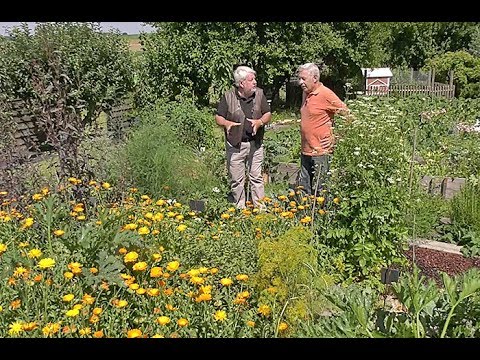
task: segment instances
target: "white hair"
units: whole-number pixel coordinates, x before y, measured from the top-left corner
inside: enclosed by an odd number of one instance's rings
[[[236,86],[239,86],[240,83],[246,79],[248,74],[251,74],[256,75],[256,72],[251,68],[247,66],[239,66],[233,71],[234,81]]]
[[[309,72],[312,76],[316,76],[318,80],[320,77],[320,72],[319,68],[316,64],[312,63],[306,63],[304,64],[299,66],[297,71],[298,71],[299,74],[300,72],[305,70]]]

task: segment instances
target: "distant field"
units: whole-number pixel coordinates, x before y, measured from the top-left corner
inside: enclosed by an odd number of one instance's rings
[[[129,41],[129,46],[130,50],[135,51],[139,51],[141,50],[141,46],[139,38],[139,34],[133,34],[129,35],[122,35],[123,37]]]

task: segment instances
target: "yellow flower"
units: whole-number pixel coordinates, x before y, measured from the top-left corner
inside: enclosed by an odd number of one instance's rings
[[[77,204],[76,204],[72,210],[74,212],[81,213],[79,212],[84,212],[84,207],[83,203],[79,203]]]
[[[0,243],[0,254],[4,253],[5,251],[6,253],[7,247],[4,243]]]
[[[66,316],[69,317],[75,317],[79,315],[79,309],[74,308],[74,309],[69,310],[66,312]]]
[[[102,186],[104,189],[108,189],[112,186],[107,182],[104,182],[103,184],[102,182]]]
[[[83,265],[77,262],[72,262],[67,265],[67,266],[72,273],[76,275],[77,275],[81,274]]]
[[[154,297],[154,296],[158,296],[160,294],[160,290],[156,288],[149,288],[147,291],[147,295]]]
[[[101,330],[94,332],[93,337],[96,338],[102,338],[104,335],[103,331]]]
[[[182,232],[186,230],[187,228],[187,226],[183,224],[182,224],[177,227],[177,231]]]
[[[88,270],[93,274],[99,273],[98,272],[99,270],[97,268],[93,267]]]
[[[68,272],[68,271],[64,273],[64,277],[67,279],[72,279],[74,275],[72,272]]]
[[[51,258],[44,258],[39,261],[38,266],[42,269],[53,268],[55,265],[55,260]]]
[[[269,306],[267,305],[262,305],[258,308],[258,312],[264,316],[266,317],[270,314],[271,310]]]
[[[32,218],[26,218],[23,222],[23,223],[22,227],[24,228],[28,228],[32,226],[34,223],[34,219]]]
[[[138,288],[136,291],[136,292],[138,295],[142,295],[146,293],[146,289],[144,288]]]
[[[27,331],[31,331],[36,329],[38,326],[37,322],[27,322],[29,323],[24,323],[23,326],[23,330]]]
[[[177,323],[180,327],[184,327],[188,325],[189,324],[188,320],[184,318],[180,318],[177,322]]]
[[[166,201],[162,199],[158,200],[156,203],[156,205],[161,206],[165,205],[166,203]]]
[[[239,281],[247,281],[249,277],[247,276],[249,275],[244,274],[240,274],[236,276],[236,279]]]
[[[163,272],[161,268],[159,267],[153,267],[150,271],[150,277],[155,278],[162,276]]]
[[[305,224],[310,223],[312,220],[313,219],[309,216],[306,216],[299,221],[303,224]]]
[[[198,302],[206,301],[210,301],[212,299],[212,295],[209,293],[201,293],[200,295],[195,298],[195,300],[198,304]]]
[[[173,272],[177,270],[179,268],[180,264],[178,261],[173,261],[168,263],[166,269],[171,272]]]
[[[18,277],[19,276],[23,276],[21,275],[26,274],[28,277],[28,271],[25,267],[21,266],[20,266],[16,268],[14,272],[14,276]]]
[[[178,308],[174,308],[173,305],[169,304],[166,304],[165,306],[167,310],[172,311],[176,311],[177,309]]]
[[[215,320],[218,321],[225,321],[227,319],[227,315],[225,311],[221,310],[218,310],[214,315]]]
[[[340,203],[340,199],[337,197],[336,196],[333,200],[333,201],[335,204],[339,204]]]
[[[142,235],[146,235],[150,233],[150,231],[148,227],[144,226],[138,229],[138,234]]]
[[[137,290],[140,286],[140,285],[136,283],[133,283],[128,286],[129,288],[129,289],[133,290]]]
[[[158,334],[154,334],[154,335],[150,337],[152,338],[164,338],[164,335]]]
[[[288,328],[288,324],[284,322],[281,322],[278,327],[279,332],[280,331],[284,331]]]
[[[220,283],[224,286],[229,286],[233,284],[233,281],[229,278],[222,278],[220,281]]]
[[[132,268],[135,271],[142,271],[146,270],[147,266],[148,266],[146,262],[138,262],[134,264]]]
[[[121,247],[118,251],[119,254],[123,255],[127,253],[128,252],[127,249],[122,247],[122,249]]]
[[[157,323],[163,326],[169,323],[170,323],[170,318],[166,316],[161,316],[156,319]]]
[[[127,335],[128,338],[137,338],[142,337],[142,331],[138,329],[131,329],[133,330],[128,330]]]
[[[201,277],[197,276],[193,276],[192,278],[191,276],[190,282],[194,284],[203,284],[205,281],[205,279]]]
[[[103,310],[101,308],[97,307],[93,309],[92,312],[94,315],[99,315],[101,314]]]
[[[54,235],[58,236],[59,237],[65,234],[65,232],[66,231],[59,229],[54,231]]]
[[[89,327],[85,327],[87,328],[83,328],[79,330],[79,334],[83,336],[88,335],[91,333],[91,328]]]
[[[131,262],[135,262],[138,258],[139,254],[133,251],[128,253],[124,256],[124,262],[126,263]]]
[[[43,195],[38,193],[37,193],[33,195],[32,198],[33,200],[38,201],[42,199],[43,197]]]
[[[249,320],[246,322],[247,326],[254,328],[253,327],[255,326],[255,322],[250,320]]]
[[[206,285],[208,286],[200,286],[200,290],[199,288],[200,293],[206,294],[210,294],[212,289],[212,286],[210,285]]]
[[[210,274],[214,275],[214,274],[218,273],[219,270],[217,268],[214,268],[210,269]]]
[[[127,306],[128,304],[129,303],[125,300],[118,300],[115,302],[115,306],[118,308],[122,308]]]
[[[9,325],[9,334],[14,335],[18,334],[23,331],[24,331],[22,322],[18,321],[15,322]]]
[[[88,294],[84,294],[82,298],[83,303],[88,305],[92,305],[94,302],[95,298]]]
[[[156,213],[153,218],[154,219],[152,220],[157,222],[163,220],[164,216],[163,213]]]
[[[56,323],[49,323],[44,327],[43,327],[42,331],[44,335],[49,336],[57,333],[60,329],[60,324]]]
[[[222,219],[226,220],[230,218],[230,214],[226,213],[223,213],[221,216]]]
[[[74,294],[70,294],[72,293],[65,295],[64,295],[62,299],[63,299],[64,302],[69,302],[73,300],[74,298]]]

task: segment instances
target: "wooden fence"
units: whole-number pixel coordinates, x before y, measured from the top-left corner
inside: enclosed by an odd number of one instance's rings
[[[109,137],[116,139],[124,139],[126,135],[128,130],[132,125],[136,123],[137,118],[132,115],[132,111],[134,110],[134,106],[133,102],[129,101],[123,101],[112,107],[111,111],[107,111],[107,129]]]
[[[44,145],[46,138],[45,133],[38,128],[35,117],[26,107],[22,101],[16,100],[11,103],[12,107],[12,115],[15,128],[13,134],[15,152],[19,154],[27,154],[34,157],[37,153],[51,148]],[[113,106],[111,110],[107,112],[107,130],[110,137],[118,139],[124,137],[128,128],[135,122],[136,118],[131,115],[133,108],[133,103],[129,102],[121,102],[117,105]]]
[[[388,96],[393,95],[402,96],[408,96],[414,94],[423,94],[431,96],[437,96],[449,98],[453,98],[455,94],[455,85],[446,84],[434,82],[432,85],[416,84],[402,84],[392,85],[388,88],[383,87],[379,88],[372,86],[367,88],[364,95],[381,96]]]
[[[12,109],[12,113],[15,129],[13,134],[14,140],[14,146],[17,153],[34,153],[36,147],[40,146],[46,139],[45,133],[39,129],[35,120],[35,116],[29,111],[21,100],[16,100],[11,103]]]

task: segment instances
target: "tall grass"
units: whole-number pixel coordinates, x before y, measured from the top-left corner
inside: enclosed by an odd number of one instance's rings
[[[212,188],[220,186],[219,181],[206,163],[201,160],[196,152],[182,143],[178,136],[178,132],[167,122],[165,116],[157,111],[153,111],[144,115],[143,124],[133,132],[127,144],[126,153],[132,175],[139,189],[153,196],[165,196],[185,200],[202,197],[211,192]]]

